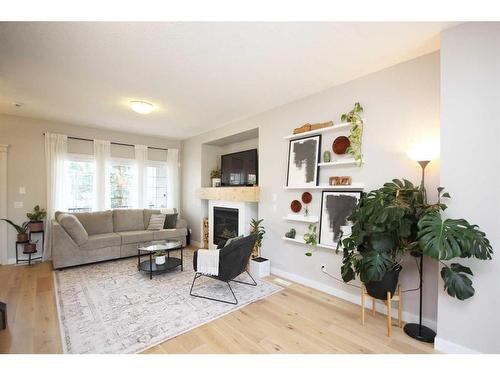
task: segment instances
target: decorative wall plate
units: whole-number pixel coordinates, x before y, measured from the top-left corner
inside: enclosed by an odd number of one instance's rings
[[[302,208],[302,204],[297,200],[293,200],[290,205],[291,209],[294,213],[296,213],[300,212]]]
[[[303,203],[308,204],[312,201],[312,197],[311,193],[307,192],[305,192],[303,193],[301,198]]]
[[[349,139],[345,136],[338,136],[334,141],[332,145],[332,149],[335,154],[340,155],[345,154],[347,149],[350,145],[350,143]]]

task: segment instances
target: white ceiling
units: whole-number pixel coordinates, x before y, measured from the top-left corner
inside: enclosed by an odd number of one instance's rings
[[[183,139],[326,89],[330,87],[439,49],[439,32],[452,23],[153,23],[5,23],[0,23],[0,113],[56,120],[76,124]],[[127,105],[131,99],[143,99],[153,103],[158,110],[147,116],[133,113]],[[24,103],[21,108],[14,107],[13,102]]]

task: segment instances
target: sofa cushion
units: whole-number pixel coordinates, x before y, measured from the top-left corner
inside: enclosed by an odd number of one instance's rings
[[[177,229],[164,229],[157,231],[152,232],[154,236],[153,240],[158,240],[175,239],[179,238],[184,237],[187,235],[187,229],[185,228],[179,228]]]
[[[81,223],[75,215],[69,214],[62,214],[62,213],[58,215],[58,221],[60,224],[73,240],[76,244],[80,246],[88,241],[89,236],[87,232]]]
[[[138,231],[133,231],[117,232],[118,235],[121,236],[122,240],[122,244],[129,244],[146,242],[151,241],[154,239],[153,233],[156,233],[152,231],[142,230],[136,230]]]
[[[176,228],[177,219],[178,213],[173,213],[175,214],[166,214],[165,222],[164,225],[164,229],[172,229]]]
[[[93,250],[107,247],[118,246],[121,244],[121,237],[114,233],[104,233],[106,234],[101,234],[89,235],[88,240],[86,243],[80,246],[80,250]]]
[[[147,228],[147,230],[158,230],[163,229],[164,224],[166,215],[164,214],[152,214],[150,218]]]
[[[158,214],[163,213],[158,209],[144,209],[143,212],[143,219],[145,227],[145,229],[146,229],[149,223],[151,215],[156,214]]]
[[[89,235],[109,233],[113,233],[113,213],[110,209],[106,211],[89,212],[81,213],[74,213],[85,229]]]
[[[147,227],[144,224],[143,209],[115,209],[113,215],[114,232],[135,231],[143,230]]]

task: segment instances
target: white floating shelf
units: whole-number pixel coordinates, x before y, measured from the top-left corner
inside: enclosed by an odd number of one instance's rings
[[[300,133],[296,134],[292,134],[284,137],[284,139],[293,139],[305,137],[319,134],[332,131],[345,130],[350,129],[351,125],[351,123],[343,123],[331,126],[330,126],[315,130]]]
[[[291,238],[283,237],[283,240],[300,244],[305,245],[307,245],[303,239]],[[318,245],[315,246],[317,247],[323,248],[331,250],[336,250],[336,244],[335,246],[331,246],[318,244]],[[309,244],[308,246],[310,246]]]
[[[318,163],[318,166],[323,167],[345,166],[357,166],[357,162],[353,159],[340,159],[342,160],[331,161],[333,162],[328,162]],[[361,164],[364,164],[364,161],[362,161]]]
[[[315,223],[319,222],[319,218],[316,216],[312,216],[294,215],[288,215],[283,218],[284,220],[302,222],[311,223]]]
[[[307,186],[284,186],[284,190],[329,190],[334,191],[357,190],[363,190],[364,188],[364,184],[362,183],[354,183],[350,185],[335,185],[331,186],[329,185]]]

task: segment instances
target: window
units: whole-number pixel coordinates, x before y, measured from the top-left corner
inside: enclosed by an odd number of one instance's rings
[[[146,200],[148,208],[163,208],[167,207],[167,169],[165,165],[159,164],[151,164],[146,167]]]
[[[130,162],[126,161],[114,160],[111,165],[110,176],[111,204],[111,208],[132,208],[136,206],[135,192],[136,181],[134,170],[134,168]]]
[[[66,192],[65,206],[66,206],[69,212],[87,212],[92,211],[94,202],[94,195],[93,191],[94,187],[95,167],[94,161],[89,157],[75,155],[68,160],[65,161],[64,170],[65,186],[67,187]]]

